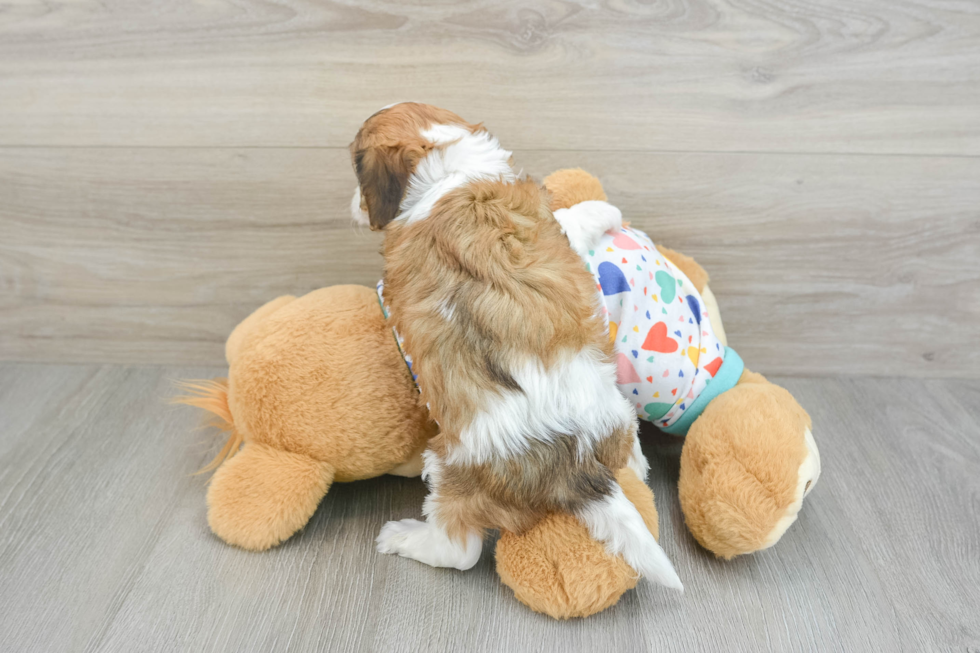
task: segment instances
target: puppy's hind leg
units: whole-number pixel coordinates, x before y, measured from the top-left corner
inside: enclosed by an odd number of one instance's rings
[[[638,437],[638,434],[634,428],[632,439],[632,446],[630,456],[627,462],[627,466],[636,474],[639,479],[645,483],[647,479],[649,471],[649,463],[643,453]]]
[[[442,468],[442,461],[431,451],[425,451],[423,477],[429,484],[430,492],[425,501],[423,512],[426,517],[425,521],[410,519],[389,522],[383,526],[376,540],[378,552],[386,554],[394,554],[416,560],[434,567],[446,567],[464,570],[472,568],[479,560],[482,550],[483,532],[477,529],[469,528],[460,523],[447,524],[446,514],[456,513],[452,508],[453,498],[440,496],[439,490]]]
[[[450,537],[444,529],[431,521],[423,521],[412,519],[405,519],[398,521],[389,521],[381,530],[377,540],[377,549],[380,553],[393,554],[412,559],[434,567],[446,567],[464,570],[472,568],[479,560],[482,549],[482,537],[476,532],[468,532],[462,541]]]

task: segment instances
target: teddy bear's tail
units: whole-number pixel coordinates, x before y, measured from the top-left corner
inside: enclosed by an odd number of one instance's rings
[[[234,421],[228,402],[228,380],[223,377],[210,380],[190,380],[177,382],[176,387],[183,393],[173,398],[171,402],[196,407],[206,411],[209,418],[206,425],[228,433],[228,438],[223,447],[209,463],[196,473],[200,474],[210,472],[216,469],[225,461],[238,453],[243,441],[241,433],[235,428]]]

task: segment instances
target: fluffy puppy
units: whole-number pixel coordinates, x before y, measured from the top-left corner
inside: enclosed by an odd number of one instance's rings
[[[637,414],[616,388],[616,368],[593,280],[551,214],[544,190],[512,171],[511,156],[482,126],[470,124],[449,111],[414,103],[402,103],[382,109],[363,124],[350,148],[359,185],[351,205],[356,219],[385,232],[384,304],[412,362],[422,397],[441,430],[424,456],[424,475],[431,488],[423,509],[426,521],[408,520],[386,523],[377,539],[379,552],[398,554],[435,566],[469,569],[479,560],[485,529],[501,528],[522,533],[551,511],[574,513],[613,554],[620,554],[638,572],[672,588],[683,588],[671,564],[615,480],[612,471],[630,464],[645,478],[647,468],[636,438]]]

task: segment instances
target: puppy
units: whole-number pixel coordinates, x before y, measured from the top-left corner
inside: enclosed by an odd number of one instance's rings
[[[638,572],[672,588],[683,589],[672,565],[614,479],[613,471],[629,464],[645,479],[647,467],[636,438],[637,420],[633,407],[618,391],[613,353],[600,311],[595,283],[549,210],[546,192],[511,168],[511,156],[482,126],[469,123],[449,111],[417,103],[402,103],[382,109],[363,124],[350,148],[358,184],[352,204],[355,219],[385,233],[384,305],[411,361],[421,393],[441,431],[425,454],[423,476],[431,487],[423,509],[426,521],[406,520],[386,523],[377,539],[379,552],[399,554],[434,566],[469,569],[479,560],[485,529],[505,528],[520,534],[553,510],[575,514],[611,554],[620,554]]]

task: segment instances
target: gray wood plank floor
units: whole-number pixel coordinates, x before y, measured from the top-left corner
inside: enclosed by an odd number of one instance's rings
[[[207,459],[215,443],[195,427],[198,416],[190,409],[165,405],[170,379],[220,374],[221,368],[82,366],[0,363],[0,651],[268,651],[273,650],[498,651],[697,650],[756,651],[977,651],[980,637],[980,381],[778,378],[812,414],[826,470],[798,520],[777,547],[752,557],[723,563],[701,550],[686,532],[676,499],[677,460],[648,449],[664,544],[688,589],[682,598],[643,583],[612,609],[586,620],[560,623],[528,611],[498,580],[489,554],[469,573],[433,569],[373,552],[373,538],[385,520],[418,515],[425,490],[420,480],[387,478],[334,487],[305,531],[277,549],[257,555],[228,547],[210,534],[205,521],[204,480],[189,475]]]

